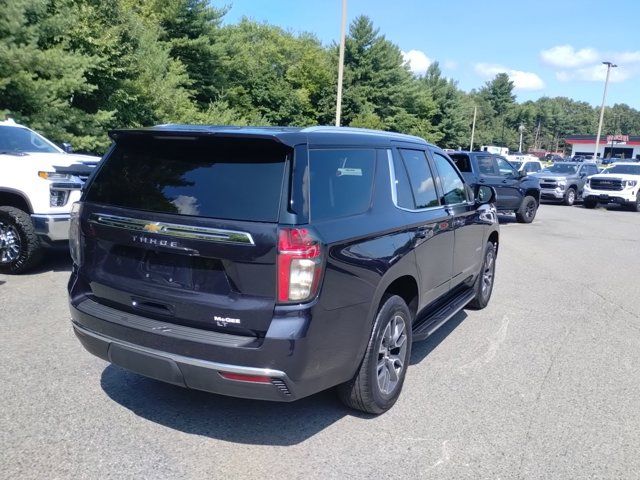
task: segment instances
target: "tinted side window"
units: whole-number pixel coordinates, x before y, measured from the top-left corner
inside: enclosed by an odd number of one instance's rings
[[[401,149],[400,151],[408,174],[415,202],[415,208],[418,209],[433,207],[439,205],[438,198],[434,182],[434,178],[431,172],[425,153],[419,150],[411,150]]]
[[[464,154],[454,154],[450,156],[456,165],[458,169],[462,172],[472,172],[471,163],[468,155]]]
[[[508,161],[500,157],[495,157],[495,159],[497,163],[499,169],[500,175],[505,176],[514,176],[516,175],[516,171]]]
[[[494,161],[493,157],[489,156],[482,155],[477,157],[478,168],[479,174],[492,176],[499,175],[499,171],[497,165]]]
[[[314,221],[330,218],[349,216],[365,212],[370,207],[373,185],[376,153],[374,149],[326,149],[326,150],[309,150],[310,176],[310,217]]]
[[[415,203],[408,175],[402,160],[396,157],[393,162],[395,178],[396,196],[397,205],[404,208],[415,209]]]
[[[449,205],[454,204],[463,203],[467,201],[466,191],[464,183],[449,161],[443,156],[435,152],[433,154],[443,193],[442,203]]]

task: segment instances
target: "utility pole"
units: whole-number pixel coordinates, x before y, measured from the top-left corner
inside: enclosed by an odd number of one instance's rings
[[[594,160],[597,160],[598,153],[601,133],[602,129],[605,105],[607,90],[610,74],[611,68],[615,68],[618,66],[617,65],[607,61],[601,63],[607,66],[607,70],[605,82],[602,102],[599,120],[599,124],[596,138],[596,142],[594,156]]]
[[[524,125],[522,124],[521,123],[518,129],[520,134],[519,141],[519,152],[522,153],[523,141],[523,133],[525,129]]]
[[[335,125],[339,128],[341,121],[341,114],[342,92],[343,81],[344,61],[346,27],[347,7],[347,0],[342,0],[342,9],[341,32],[339,51],[338,80],[337,92],[336,115]]]
[[[477,113],[477,106],[474,106],[474,110],[472,126],[471,137],[470,143],[470,147],[469,151],[473,151],[474,138],[475,134],[475,129]]]

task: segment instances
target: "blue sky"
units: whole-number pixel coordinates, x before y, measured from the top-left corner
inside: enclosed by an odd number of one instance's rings
[[[548,96],[565,96],[600,106],[606,69],[600,62],[604,60],[614,61],[620,68],[613,69],[606,104],[625,103],[640,109],[640,0],[618,0],[614,2],[599,2],[591,0],[540,0],[529,2],[516,2],[503,0],[483,1],[349,0],[348,5],[348,21],[361,14],[369,16],[384,35],[399,46],[409,59],[413,70],[420,72],[432,61],[439,61],[445,75],[458,81],[460,87],[466,90],[477,88],[500,71],[508,73],[516,85],[516,93],[519,101]],[[328,44],[339,39],[341,0],[229,0],[230,10],[225,19],[225,23],[234,23],[244,16],[274,24],[294,32],[306,31],[314,33],[323,43]],[[217,6],[225,3],[214,1]]]

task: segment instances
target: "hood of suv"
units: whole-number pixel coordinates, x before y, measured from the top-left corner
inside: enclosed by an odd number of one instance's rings
[[[575,174],[565,173],[567,174],[559,173],[538,172],[530,175],[542,180],[541,181],[547,180],[554,181],[565,180],[568,178],[577,176]]]
[[[49,171],[53,170],[57,167],[70,167],[78,164],[90,166],[95,166],[99,162],[100,157],[79,154],[57,153],[37,153],[26,153],[18,155],[6,154],[0,155],[0,158],[7,158],[16,162],[20,162],[22,166],[31,167],[35,170],[44,170]]]
[[[633,180],[640,181],[640,175],[622,174],[597,174],[589,177],[590,179],[607,180]]]

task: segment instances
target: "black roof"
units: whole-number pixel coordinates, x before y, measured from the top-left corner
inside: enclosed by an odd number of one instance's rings
[[[395,142],[400,142],[427,145],[432,145],[419,137],[392,132],[346,127],[317,126],[311,127],[246,127],[166,124],[147,128],[111,130],[108,135],[115,140],[124,136],[138,135],[173,136],[205,136],[230,137],[248,137],[274,140],[289,146],[301,144],[320,145],[365,145],[388,146]]]

